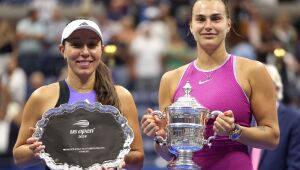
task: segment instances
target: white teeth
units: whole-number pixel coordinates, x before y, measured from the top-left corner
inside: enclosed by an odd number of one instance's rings
[[[79,63],[91,63],[93,61],[76,61]]]
[[[88,61],[80,61],[79,64],[82,65],[88,65],[92,62]]]

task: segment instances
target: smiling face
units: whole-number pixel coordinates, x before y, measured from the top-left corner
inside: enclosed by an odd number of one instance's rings
[[[199,47],[205,50],[205,51],[210,50],[214,50],[221,46],[222,44],[225,48],[225,42],[226,34],[229,32],[231,23],[230,21],[228,12],[226,11],[226,7],[224,3],[220,0],[198,0],[194,5],[192,11],[192,19],[190,25],[190,30],[194,37]]]
[[[74,74],[78,76],[78,77],[87,76],[91,76],[95,71],[100,61],[102,53],[102,44],[99,36],[93,31],[86,29],[81,29],[74,31],[65,41],[64,45],[60,45],[60,50],[63,55],[67,60],[69,71],[70,74]]]

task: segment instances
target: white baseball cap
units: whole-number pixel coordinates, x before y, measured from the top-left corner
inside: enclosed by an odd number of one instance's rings
[[[102,41],[102,34],[100,29],[98,25],[94,22],[90,20],[82,19],[78,19],[73,21],[68,24],[67,25],[64,29],[62,33],[61,42],[61,43],[72,34],[75,30],[82,29],[88,29],[94,31],[100,38]]]

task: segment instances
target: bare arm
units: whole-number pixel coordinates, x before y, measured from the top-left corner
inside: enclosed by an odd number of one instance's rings
[[[134,170],[138,170],[142,169],[143,166],[144,154],[143,146],[141,132],[139,128],[138,113],[132,96],[129,91],[128,91],[124,88],[118,86],[117,90],[121,104],[121,111],[128,120],[130,126],[133,130],[134,134],[134,139],[131,145],[131,150],[127,156],[125,158],[126,167],[124,168]]]
[[[160,83],[159,94],[159,106],[160,110],[164,110],[164,109],[172,104],[173,92],[174,94],[175,88],[173,91],[172,85],[178,86],[176,80],[174,84],[174,79],[175,73],[174,71],[172,72],[168,72],[164,74],[162,78]],[[169,152],[168,148],[165,146],[160,146],[159,144],[155,143],[154,142],[155,151],[163,158],[168,161],[170,161],[175,158],[175,157],[176,156]],[[162,131],[158,131],[158,135],[165,137],[166,137],[166,131],[160,130]],[[164,127],[163,127],[164,129],[166,128]]]
[[[277,114],[276,99],[276,92],[272,80],[269,75],[264,65],[262,64],[257,64],[251,71],[249,74],[250,79],[249,80],[251,88],[251,97],[250,95],[251,108],[254,116],[257,123],[257,127],[245,128],[247,127],[242,127],[242,135],[239,141],[250,146],[256,147],[260,148],[271,149],[275,148],[279,142],[279,131]]]
[[[37,153],[42,150],[44,146],[33,138],[31,137],[35,129],[29,129],[35,127],[36,123],[41,117],[41,115],[53,105],[53,102],[58,101],[52,99],[57,97],[53,91],[48,88],[42,87],[34,92],[27,102],[24,108],[22,117],[22,121],[17,140],[13,150],[14,159],[16,164],[22,168],[32,166],[41,162],[41,160],[37,157]],[[47,96],[51,94],[51,97]]]
[[[34,93],[29,99],[25,106],[23,113],[21,126],[20,128],[18,137],[15,145],[13,151],[15,162],[18,166],[22,167],[26,167],[34,165],[38,163],[40,163],[40,159],[36,156],[35,157],[34,153],[32,149],[30,149],[30,144],[26,143],[27,139],[31,137],[33,132],[29,130],[31,126],[32,127],[35,127],[35,124],[40,117],[39,108],[38,106],[41,104],[37,93]],[[37,142],[35,146],[38,146]],[[34,141],[31,142],[35,143]]]

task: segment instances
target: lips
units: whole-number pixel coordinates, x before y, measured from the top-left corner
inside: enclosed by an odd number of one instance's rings
[[[90,66],[90,64],[94,61],[90,60],[79,60],[81,61],[76,61],[77,64],[81,67],[85,68],[89,66]]]
[[[202,33],[201,36],[206,39],[214,39],[215,38],[217,34],[211,33]]]
[[[213,33],[203,33],[200,35],[209,36],[213,36],[217,34]]]

